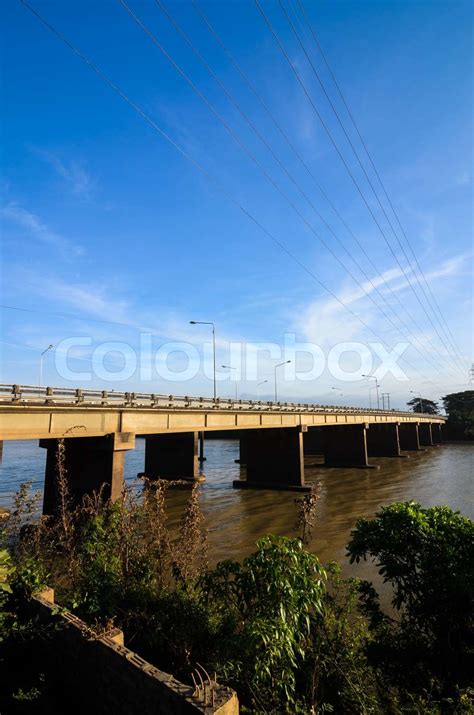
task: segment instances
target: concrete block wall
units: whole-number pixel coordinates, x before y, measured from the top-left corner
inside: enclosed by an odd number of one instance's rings
[[[92,712],[96,715],[188,715],[239,715],[238,697],[232,689],[213,683],[214,701],[212,706],[209,686],[204,694],[202,688],[198,694],[193,688],[178,681],[171,675],[160,670],[123,645],[123,632],[116,628],[106,636],[95,637],[88,625],[72,613],[59,610],[54,602],[54,590],[47,589],[34,597],[34,605],[43,620],[48,621],[59,618],[63,626],[55,632],[52,643],[54,654],[53,660],[58,669],[64,689],[66,707],[68,701],[74,702],[75,712]]]

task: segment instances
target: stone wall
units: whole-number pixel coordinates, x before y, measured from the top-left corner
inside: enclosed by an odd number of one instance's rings
[[[231,689],[213,682],[205,687],[193,688],[178,681],[171,675],[160,670],[123,645],[123,633],[116,629],[101,637],[94,636],[89,626],[74,615],[55,606],[53,589],[47,589],[35,597],[34,604],[42,620],[49,621],[57,619],[60,627],[54,632],[52,643],[54,665],[64,690],[65,710],[98,715],[162,715],[195,715],[199,713],[222,715],[238,715],[239,707],[236,693]]]

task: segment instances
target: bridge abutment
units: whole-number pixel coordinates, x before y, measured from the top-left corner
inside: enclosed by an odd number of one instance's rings
[[[338,425],[324,428],[324,454],[325,460],[324,465],[328,467],[374,468],[378,468],[378,466],[369,464],[368,460],[367,437],[368,424],[362,424],[358,425]]]
[[[245,440],[247,475],[247,480],[234,480],[233,484],[234,488],[260,488],[295,491],[309,491],[310,487],[304,485],[303,433],[301,427],[293,427],[289,428],[272,428],[248,430]]]
[[[388,457],[402,457],[400,445],[399,432],[399,427],[398,423],[387,423],[385,424],[371,424],[367,432],[367,447],[369,456]]]
[[[406,422],[408,423],[400,423],[399,428],[400,449],[407,451],[420,451],[420,445],[418,423]]]
[[[102,437],[77,437],[64,439],[64,466],[68,489],[73,505],[78,505],[84,496],[101,491],[104,498],[114,501],[120,497],[123,487],[125,456],[126,451],[135,447],[135,435],[131,433],[116,433]],[[39,445],[47,450],[43,505],[43,515],[53,515],[58,512],[60,497],[58,482],[59,477],[58,460],[59,439],[40,439]]]
[[[156,478],[174,480],[183,480],[192,482],[201,482],[205,480],[199,469],[198,441],[198,432],[184,432],[182,433],[175,433],[151,435],[146,436],[145,453],[145,469],[143,475],[151,479]]]

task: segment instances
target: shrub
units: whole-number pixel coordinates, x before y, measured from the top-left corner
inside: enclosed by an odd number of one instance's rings
[[[351,535],[348,550],[352,562],[370,558],[376,562],[384,581],[390,583],[393,589],[393,607],[400,617],[396,621],[381,611],[378,594],[371,584],[363,583],[361,589],[364,605],[376,635],[371,652],[374,662],[384,667],[386,675],[393,681],[415,692],[436,692],[440,698],[456,696],[459,687],[464,688],[472,684],[474,643],[474,522],[445,506],[423,509],[418,503],[396,503],[381,509],[372,520],[360,519]]]
[[[326,573],[315,555],[306,550],[300,539],[267,536],[257,541],[257,551],[240,563],[233,561],[222,562],[202,580],[201,588],[207,603],[213,602],[220,611],[234,620],[234,629],[227,642],[227,660],[219,665],[222,672],[229,682],[236,685],[244,700],[258,709],[294,712],[297,704],[297,672],[306,658],[306,647],[311,633],[311,615],[322,612]]]

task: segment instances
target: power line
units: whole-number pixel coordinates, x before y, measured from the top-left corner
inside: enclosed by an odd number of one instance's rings
[[[83,317],[73,314],[56,312],[52,312],[15,306],[0,304],[0,309],[10,310],[37,314],[46,315],[53,317],[57,317],[77,320],[87,322],[116,325],[140,330],[144,328],[135,324],[123,322],[100,319],[96,319],[88,317]]]
[[[362,161],[340,117],[338,112],[331,99],[320,76],[311,59],[283,3],[283,0],[278,0],[281,8],[295,37],[303,52],[327,100],[330,105],[359,165],[362,170],[376,200],[385,217],[396,240],[407,262],[410,267],[417,282],[422,291],[429,308],[431,307],[425,291],[415,271],[411,267],[410,260],[379,197]],[[419,303],[429,319],[432,326],[448,352],[452,352],[452,347],[446,343],[436,327],[429,314],[416,293],[415,289],[400,262],[398,264],[403,272]],[[454,361],[456,361],[456,352],[453,351]]]
[[[360,241],[350,227],[337,207],[332,201],[291,139],[279,123],[275,116],[253,83],[248,77],[205,14],[196,0],[192,0],[193,7],[209,31],[230,61],[282,137],[306,171],[325,200],[344,227],[356,243],[368,262],[376,272],[380,274],[380,269],[376,266]],[[401,308],[406,312],[408,311],[381,273],[381,278],[384,285],[395,299]],[[393,309],[383,295],[376,289],[386,304]],[[416,328],[421,329],[417,322],[412,318]],[[406,328],[407,327],[398,314],[398,318]],[[359,265],[360,270],[367,277],[364,271]]]
[[[316,106],[299,73],[292,62],[279,37],[258,0],[255,0],[255,3],[277,45],[304,92],[314,111],[342,162],[378,229],[399,267],[406,279],[414,295],[438,336],[440,340],[450,354],[450,349],[446,344],[414,288],[412,283],[378,220],[366,198],[360,186],[327,125]],[[290,24],[295,32],[294,27],[290,19]],[[303,45],[303,50],[306,56],[307,54]],[[295,33],[300,43],[299,36]]]
[[[159,50],[168,61],[197,95],[210,111],[223,126],[244,153],[248,156],[274,188],[287,202],[306,226],[330,253],[369,299],[382,313],[395,329],[400,329],[377,303],[372,296],[361,284],[351,271],[315,229],[313,225],[308,221],[295,204],[268,172],[252,151],[251,152],[238,135],[201,90],[196,85],[182,68],[164,48],[155,35],[130,7],[124,0],[117,0],[124,8],[134,21]],[[299,189],[297,184],[250,119],[246,115],[199,52],[195,48],[184,32],[158,0],[154,0],[178,30],[203,64],[224,90],[226,95],[242,115],[249,125],[270,151],[279,164]],[[429,359],[423,351],[423,345],[421,350],[414,346],[417,351],[437,370],[441,372],[440,368]],[[300,189],[316,212],[317,210],[307,195]]]
[[[161,11],[198,58],[209,73],[220,87],[228,99],[241,115],[245,121],[271,154],[280,167],[296,187],[348,256],[354,263],[377,294],[385,303],[408,332],[408,327],[379,290],[370,277],[346,247],[319,211],[310,198],[281,160],[253,122],[244,111],[206,60],[193,44],[189,37],[160,0],[154,0]],[[379,309],[395,330],[400,330],[383,308],[380,307],[355,277],[338,258],[324,240],[317,236],[323,245],[338,261],[359,286],[366,296],[370,297],[375,306]],[[415,340],[421,345],[423,352],[416,348],[423,358],[428,360],[435,369],[440,371],[439,367],[428,359],[424,351],[424,347],[415,334],[409,340]]]
[[[372,157],[367,145],[361,133],[346,99],[338,82],[331,68],[321,45],[306,12],[302,0],[296,0],[297,3],[309,29],[311,35],[318,49],[347,112],[376,176],[389,205],[401,230],[426,286],[433,302],[435,309],[439,316],[440,326],[444,323],[450,342],[459,358],[464,361],[449,326],[425,276],[411,243],[407,236],[400,219]]]
[[[25,0],[19,0],[23,6],[31,12],[42,24],[64,44],[125,102],[155,131],[178,151],[181,156],[186,159],[229,201],[236,207],[295,263],[340,305],[348,311],[359,323],[379,340],[384,340],[335,293],[327,286],[321,280],[271,232],[242,204],[228,192],[225,188],[199,161],[195,159],[185,150],[163,129],[134,101],[96,65],[51,24],[35,9]],[[402,356],[405,362],[412,370],[425,377],[418,369],[414,367]]]
[[[434,309],[422,283],[411,265],[410,260],[401,241],[392,224],[369,177],[365,168],[325,87],[324,83],[307,54],[301,41],[295,33],[307,57],[309,63],[341,127],[383,213],[407,262],[411,269],[419,287],[430,310],[434,310],[438,323],[448,342],[453,355],[459,359],[461,364],[465,362],[456,345],[450,329],[443,316],[412,246],[402,226],[398,215],[388,194],[366,144],[337,82],[310,23],[301,0],[296,0],[313,38],[322,56],[354,127],[388,203],[408,246],[419,271],[435,305]],[[302,26],[296,13],[289,3],[294,15],[300,26],[304,35],[306,35],[305,30]],[[288,17],[281,0],[279,1],[284,13]]]

